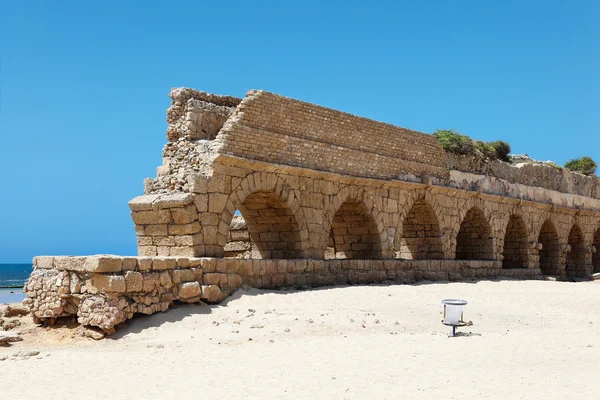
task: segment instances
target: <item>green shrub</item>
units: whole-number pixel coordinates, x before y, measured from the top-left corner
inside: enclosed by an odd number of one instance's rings
[[[485,158],[491,159],[493,160],[497,158],[496,151],[494,147],[489,143],[487,143],[483,141],[477,140],[479,141],[474,141],[474,146],[475,150],[479,151]]]
[[[453,130],[436,130],[433,134],[439,142],[444,150],[447,152],[466,155],[474,155],[474,145],[472,139]]]
[[[486,143],[493,148],[497,159],[508,162],[510,161],[509,155],[511,151],[511,147],[510,146],[507,142],[503,141],[496,141],[492,142]]]
[[[510,161],[509,155],[511,150],[510,146],[507,142],[501,141],[488,142],[480,141],[473,141],[470,137],[450,129],[451,130],[436,130],[433,134],[446,152],[465,155],[479,155],[485,158],[493,160],[499,159],[503,161]]]
[[[564,167],[569,170],[583,174],[587,175],[591,175],[595,173],[597,166],[597,164],[591,157],[586,156],[577,159],[573,159],[565,163]]]

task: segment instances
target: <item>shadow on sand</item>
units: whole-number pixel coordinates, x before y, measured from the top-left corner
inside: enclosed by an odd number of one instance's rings
[[[130,320],[119,326],[116,333],[106,337],[114,340],[118,340],[131,333],[139,333],[148,328],[156,328],[165,324],[174,323],[193,315],[210,314],[212,310],[221,307],[227,307],[230,301],[234,301],[244,296],[258,296],[271,294],[284,295],[291,295],[302,292],[311,291],[322,291],[343,289],[362,286],[387,287],[401,285],[411,286],[440,285],[444,285],[450,283],[457,283],[476,284],[480,282],[522,281],[525,279],[521,279],[506,277],[497,277],[485,279],[468,279],[453,281],[433,281],[425,280],[412,283],[380,282],[382,283],[344,285],[326,286],[314,288],[302,286],[303,287],[289,287],[278,289],[259,289],[248,287],[244,287],[237,290],[225,300],[218,304],[214,305],[177,303],[168,310],[164,312],[159,312],[151,315],[137,314]],[[456,336],[466,337],[473,336],[482,336],[476,333],[457,332]]]

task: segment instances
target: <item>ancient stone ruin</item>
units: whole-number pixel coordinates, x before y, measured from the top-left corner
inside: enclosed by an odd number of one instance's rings
[[[156,178],[146,180],[144,194],[129,201],[138,241],[138,256],[35,257],[34,270],[25,288],[32,313],[39,321],[74,315],[82,325],[98,327],[109,333],[136,313],[148,314],[167,310],[175,301],[218,303],[243,284],[258,288],[307,287],[331,285],[495,277],[538,278],[547,275],[568,278],[583,278],[600,269],[600,185],[597,179],[542,165],[514,165],[497,161],[485,161],[446,154],[433,136],[261,91],[251,91],[242,99],[181,88],[171,91],[172,104],[167,113],[167,142]]]

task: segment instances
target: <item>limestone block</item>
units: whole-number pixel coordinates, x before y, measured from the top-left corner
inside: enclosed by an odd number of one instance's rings
[[[201,224],[204,225],[218,226],[220,220],[219,215],[220,214],[210,213],[202,213],[200,217]]]
[[[151,246],[154,244],[153,239],[152,237],[148,236],[138,236],[137,238],[137,242],[138,246]]]
[[[150,224],[152,225],[147,225],[145,226],[144,231],[145,235],[154,237],[161,236],[166,236],[169,234],[168,229],[168,225],[164,224]]]
[[[190,268],[190,270],[193,274],[193,279],[200,282],[202,281],[203,271],[201,268]]]
[[[178,285],[178,294],[179,300],[183,301],[201,296],[202,292],[200,284],[197,282],[185,282]]]
[[[216,260],[216,272],[223,273],[227,272],[227,265],[229,261],[228,259],[226,259],[220,258]]]
[[[168,233],[171,235],[192,235],[200,232],[201,228],[200,224],[197,222],[181,225],[168,225]]]
[[[145,230],[143,225],[135,225],[135,231],[137,236],[144,236],[145,234]]]
[[[167,224],[172,222],[173,220],[170,210],[156,210],[154,211],[136,211],[131,213],[132,218],[134,223],[143,225],[158,224]]]
[[[240,287],[242,284],[242,278],[237,274],[227,274],[227,287],[233,289]]]
[[[153,202],[153,210],[160,210],[167,209],[171,208],[184,207],[192,203],[193,195],[186,193],[173,193],[175,194],[162,195],[157,199]]]
[[[157,256],[170,256],[170,249],[173,247],[167,246],[156,246],[157,252]]]
[[[203,284],[208,285],[219,285],[224,278],[226,281],[226,276],[225,274],[217,273],[206,273],[204,274],[203,275]]]
[[[92,283],[99,291],[120,293],[124,293],[126,290],[126,286],[125,277],[118,275],[114,275],[94,274],[92,278]]]
[[[176,266],[179,268],[185,268],[190,266],[190,259],[186,257],[178,257],[176,260]]]
[[[219,287],[215,285],[202,285],[201,289],[202,289],[201,299],[202,299],[210,303],[216,303],[222,300],[225,296]]]
[[[108,255],[99,255],[95,256],[87,257],[85,261],[85,270],[87,271],[100,273],[103,272],[118,272],[122,271],[123,265],[123,258],[118,256]]]
[[[172,281],[174,284],[178,284],[182,282],[181,275],[181,270],[177,269],[170,271]]]
[[[200,264],[200,265],[205,273],[215,272],[216,270],[216,259],[214,258],[200,258],[201,263]]]
[[[168,271],[164,271],[160,273],[159,274],[159,282],[162,287],[168,289],[170,289],[173,285],[170,275]]]
[[[200,233],[192,235],[173,236],[174,242],[174,246],[181,247],[198,245],[203,243],[203,235]]]
[[[175,258],[167,257],[155,257],[153,260],[152,265],[152,269],[155,270],[159,270],[172,269],[176,268],[176,260]]]
[[[226,272],[228,273],[237,274],[238,272],[241,259],[237,259],[231,258],[232,259],[227,259],[226,266]]]
[[[143,278],[141,273],[133,271],[127,271],[125,274],[125,280],[127,292],[131,293],[132,292],[141,292],[143,288]]]
[[[239,260],[238,269],[237,273],[244,276],[252,276],[253,272],[252,260],[246,259],[242,260]],[[273,260],[269,260],[271,264],[273,269],[273,273],[276,272],[276,268]]]
[[[193,183],[192,185],[192,189],[191,189],[193,193],[203,193],[203,194],[207,193],[208,189],[208,181],[204,176],[197,174],[190,176],[190,180],[191,179]]]
[[[204,194],[196,194],[195,196],[194,194],[193,202],[196,207],[197,211],[200,213],[204,213],[208,211],[208,195]]]
[[[89,271],[93,271],[96,269],[93,267],[88,265],[88,260],[94,257],[83,257],[61,256],[55,256],[53,261],[53,265],[54,269],[61,271],[75,271],[82,272]]]
[[[170,236],[163,236],[165,237],[160,236],[162,237],[157,237],[153,238],[153,245],[158,246],[175,246],[175,241],[174,237]]]
[[[150,257],[139,257],[137,258],[138,266],[138,270],[141,271],[148,271],[151,269],[152,265],[152,258]]]
[[[152,203],[162,195],[156,194],[153,195],[149,195],[139,196],[131,200],[128,204],[132,212],[133,211],[143,211],[152,210]]]
[[[169,256],[181,256],[192,257],[201,252],[201,250],[202,246],[194,245],[196,246],[175,246],[170,248]]]
[[[208,211],[212,213],[220,213],[224,210],[227,199],[227,195],[220,193],[210,193],[208,200]]]
[[[149,273],[143,275],[143,291],[146,292],[152,292],[155,288],[157,286],[159,277],[158,273]]]
[[[181,269],[180,272],[181,281],[184,282],[192,281],[197,280],[196,277],[195,271],[191,269]]]
[[[33,258],[33,262],[34,268],[47,269],[53,269],[54,267],[54,257],[48,256],[38,256]]]
[[[176,224],[188,224],[198,220],[198,212],[195,206],[191,205],[192,206],[188,206],[181,208],[174,208],[171,210],[173,219]]]
[[[197,267],[201,265],[203,258],[193,257],[188,257],[189,263],[189,267]]]

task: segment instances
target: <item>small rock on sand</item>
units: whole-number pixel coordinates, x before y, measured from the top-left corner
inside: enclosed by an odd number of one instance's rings
[[[85,337],[91,338],[95,340],[100,340],[104,338],[105,336],[105,334],[96,330],[92,329],[86,329],[84,333]]]
[[[16,317],[25,316],[29,314],[29,309],[28,307],[21,304],[9,304],[4,313],[4,317]]]
[[[19,357],[24,358],[36,356],[40,354],[40,352],[38,351],[20,351],[18,352],[13,354],[13,357]]]
[[[5,346],[12,342],[15,342],[23,340],[22,339],[18,333],[12,332],[0,332],[0,346]]]

